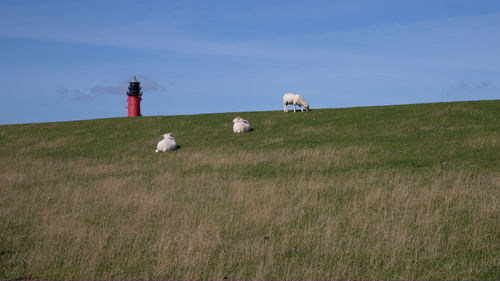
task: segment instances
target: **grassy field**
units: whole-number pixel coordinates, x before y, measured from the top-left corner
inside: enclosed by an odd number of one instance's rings
[[[500,279],[500,100],[487,101],[318,110],[303,113],[263,112],[212,114],[207,115],[123,118],[53,123],[0,126],[0,279],[379,279]],[[172,131],[181,149],[166,153],[153,153],[161,135]],[[245,134],[233,135],[231,121],[237,114],[249,120],[254,130]]]

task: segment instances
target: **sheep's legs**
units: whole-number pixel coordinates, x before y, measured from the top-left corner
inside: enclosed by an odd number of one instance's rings
[[[296,105],[294,103],[294,112],[296,112]]]
[[[287,108],[287,104],[284,104],[284,112],[288,112]]]

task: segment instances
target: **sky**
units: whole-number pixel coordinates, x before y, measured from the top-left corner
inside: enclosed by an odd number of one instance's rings
[[[142,87],[141,113],[145,116],[159,116],[227,112],[282,110],[282,94],[289,92],[301,94],[312,109],[460,101],[500,99],[500,1],[496,0],[381,0],[309,1],[171,0],[166,1],[38,0],[0,0],[0,83],[1,87],[0,124],[13,124],[81,120],[127,116],[127,83],[136,75]]]

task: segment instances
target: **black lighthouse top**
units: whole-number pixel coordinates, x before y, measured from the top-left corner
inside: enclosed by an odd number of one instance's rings
[[[142,95],[140,84],[141,83],[137,80],[135,74],[133,80],[129,82],[130,84],[129,88],[128,86],[129,92],[128,90],[127,95],[132,96],[137,96]]]

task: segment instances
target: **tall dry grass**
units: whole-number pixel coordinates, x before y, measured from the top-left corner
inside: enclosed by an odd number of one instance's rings
[[[358,169],[341,173],[328,173],[362,160],[371,149],[364,147],[348,147],[341,151],[331,148],[300,151],[292,154],[285,150],[272,154],[221,151],[168,155],[144,167],[126,161],[102,165],[83,160],[75,163],[34,162],[21,175],[13,171],[3,174],[4,200],[9,199],[16,203],[2,209],[2,217],[7,227],[19,229],[17,235],[4,237],[13,249],[21,249],[5,262],[5,277],[99,279],[292,279],[420,279],[463,278],[480,279],[484,271],[496,272],[498,268],[498,246],[498,205],[499,177],[489,172],[469,172],[466,167],[449,168],[441,165],[422,170]],[[286,177],[274,176],[281,168],[288,170]]]

